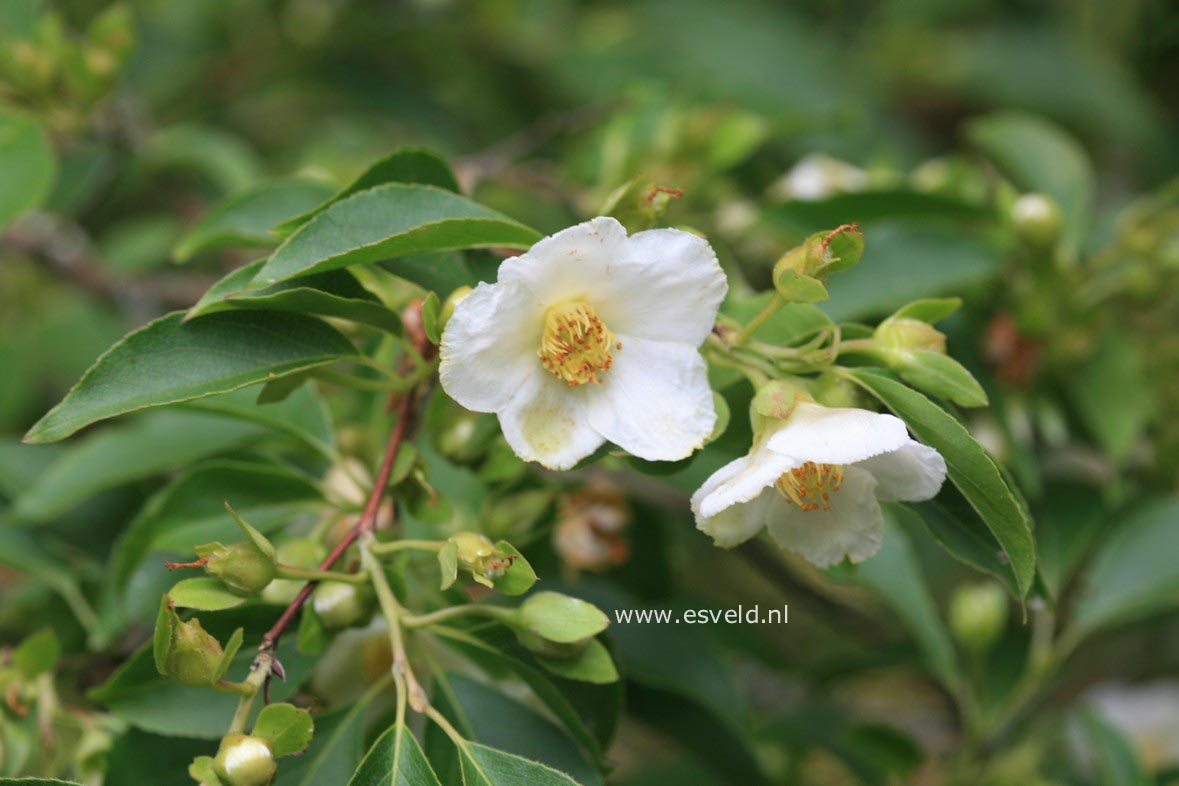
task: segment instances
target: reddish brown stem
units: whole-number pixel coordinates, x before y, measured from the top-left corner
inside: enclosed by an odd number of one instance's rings
[[[362,513],[356,523],[319,565],[319,571],[329,570],[356,540],[361,533],[373,529],[399,450],[407,435],[418,387],[399,395],[395,394],[390,400],[391,410],[396,408],[396,419],[389,437],[384,457]],[[260,652],[274,649],[280,637],[291,623],[312,592],[316,582],[307,582],[263,638],[259,648]],[[415,347],[426,360],[432,354],[433,346],[425,337],[420,315],[420,303],[414,302],[406,311],[402,318],[407,331],[413,338]]]

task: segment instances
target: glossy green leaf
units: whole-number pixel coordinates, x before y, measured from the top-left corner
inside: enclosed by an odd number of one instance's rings
[[[413,735],[403,724],[395,724],[377,739],[352,778],[347,786],[440,786],[438,779]]]
[[[568,775],[536,762],[476,743],[468,743],[460,748],[460,760],[464,786],[575,786],[579,785]]]
[[[928,394],[949,400],[962,407],[983,407],[989,402],[986,393],[970,372],[953,358],[941,353],[927,350],[915,350],[910,352],[904,361],[896,365],[897,374],[910,385]]]
[[[308,710],[285,703],[276,703],[265,706],[259,714],[251,731],[252,735],[268,741],[275,757],[287,756],[301,752],[310,744],[314,731],[314,723]]]
[[[618,680],[619,676],[609,652],[603,644],[596,640],[591,640],[582,651],[570,658],[555,658],[535,655],[537,662],[550,672],[567,679],[598,684],[608,684]]]
[[[989,574],[1000,580],[1014,596],[1019,594],[1011,564],[992,533],[957,489],[944,487],[936,500],[911,506],[920,514],[922,522],[936,542],[954,558],[975,569]]]
[[[241,389],[227,393],[199,398],[182,404],[182,408],[213,413],[256,423],[290,437],[327,458],[334,458],[336,454],[334,426],[326,404],[313,386],[306,386],[294,390],[279,401],[273,402],[258,401],[257,388]]]
[[[1179,502],[1172,499],[1158,499],[1115,518],[1117,528],[1099,547],[1090,567],[1082,575],[1081,590],[1076,601],[1073,622],[1078,631],[1088,634],[1101,628],[1141,619],[1175,607],[1179,600],[1179,560],[1174,559],[1179,543]]]
[[[287,235],[330,206],[358,192],[387,183],[414,183],[435,186],[458,194],[459,187],[449,166],[440,156],[423,148],[403,147],[371,165],[348,185],[314,208],[275,227],[277,233]]]
[[[319,181],[300,179],[292,179],[264,183],[230,197],[213,208],[182,238],[173,251],[173,256],[177,261],[185,262],[197,254],[228,247],[263,247],[275,245],[280,239],[270,231],[275,225],[316,205],[331,194],[331,187]]]
[[[848,376],[882,402],[906,423],[918,440],[938,450],[946,461],[948,476],[970,503],[1002,547],[1012,567],[1021,598],[1028,594],[1035,574],[1035,549],[1028,517],[1003,479],[996,464],[958,421],[922,395],[884,374],[868,369],[851,369]]]
[[[356,351],[349,341],[329,325],[315,318],[288,314],[227,312],[184,323],[181,312],[161,317],[127,336],[102,355],[55,408],[42,418],[25,436],[27,442],[49,442],[63,439],[90,423],[147,408],[186,401],[226,392],[354,355]]]
[[[38,207],[46,197],[55,177],[56,165],[54,156],[45,133],[37,122],[22,115],[0,110],[0,169],[4,174],[0,181],[0,232],[16,216],[28,210]]]
[[[467,248],[502,247],[526,248],[541,238],[535,231],[499,213],[445,190],[431,186],[391,183],[358,192],[327,208],[293,234],[271,257],[257,275],[257,282],[271,284],[291,278],[367,262],[375,262],[415,253]]]
[[[231,310],[250,310],[279,311],[335,317],[373,326],[394,334],[402,333],[402,324],[399,316],[384,305],[379,298],[363,287],[348,270],[334,270],[268,286],[259,286],[252,281],[267,260],[259,259],[232,272],[213,285],[185,315],[186,321],[202,315]]]
[[[1011,178],[1022,190],[1041,192],[1051,197],[1060,205],[1064,218],[1064,235],[1066,243],[1075,251],[1090,230],[1095,190],[1095,177],[1090,160],[1081,144],[1061,128],[1038,116],[1016,112],[1000,112],[972,120],[966,127],[966,138],[990,158],[999,170]]]
[[[32,521],[49,520],[101,491],[180,467],[204,457],[261,438],[267,431],[256,425],[200,412],[162,411],[146,414],[133,420],[84,437],[69,447],[68,451],[50,465],[15,502],[14,512],[20,518]]]
[[[167,594],[176,608],[190,608],[203,611],[217,611],[236,607],[246,602],[246,598],[230,591],[219,579],[209,576],[198,576],[181,580]]]

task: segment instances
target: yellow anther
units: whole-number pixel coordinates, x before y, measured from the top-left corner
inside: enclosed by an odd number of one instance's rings
[[[589,304],[582,301],[568,301],[549,308],[546,314],[546,323],[538,354],[544,367],[571,387],[591,382],[601,382],[600,375],[613,364],[612,350],[621,350],[621,345]]]
[[[808,462],[801,466],[783,473],[775,483],[775,487],[786,501],[796,505],[803,511],[822,509],[830,510],[830,497],[839,490],[843,479],[843,466]]]

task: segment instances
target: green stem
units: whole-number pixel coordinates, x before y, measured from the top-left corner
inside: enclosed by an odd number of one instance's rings
[[[243,682],[237,684],[241,697],[237,708],[226,734],[244,733],[256,697],[270,672],[273,661],[273,655],[269,652],[263,652],[256,658],[251,667],[251,672]]]
[[[397,600],[389,584],[381,564],[371,550],[376,541],[371,532],[364,532],[359,541],[362,566],[369,574],[383,614],[388,624],[391,648],[393,655],[393,675],[399,686],[404,683],[409,705],[417,712],[424,712],[429,706],[426,695],[414,675],[406,653],[402,628],[405,611]]]
[[[740,331],[734,339],[733,343],[738,345],[746,343],[752,336],[754,332],[777,313],[785,304],[785,300],[775,292],[771,298],[758,314],[751,319]]]
[[[355,584],[364,584],[370,581],[366,572],[350,573],[335,571],[323,571],[280,564],[276,568],[276,574],[278,578],[302,581],[328,581]]]
[[[511,610],[499,607],[480,604],[463,605],[447,607],[436,611],[420,615],[411,615],[402,617],[402,624],[406,627],[411,628],[424,627],[465,615],[476,615],[488,617],[502,621],[511,614]]]
[[[386,542],[374,542],[370,548],[371,553],[382,556],[405,550],[413,550],[437,552],[445,546],[446,541],[436,540],[410,540],[406,539]]]

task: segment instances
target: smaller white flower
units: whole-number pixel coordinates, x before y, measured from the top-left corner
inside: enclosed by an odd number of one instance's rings
[[[678,461],[700,447],[713,429],[716,417],[705,362],[697,350],[711,331],[728,283],[711,247],[703,238],[675,229],[655,229],[627,236],[625,228],[613,218],[599,217],[541,240],[525,254],[503,261],[495,284],[482,283],[457,305],[441,340],[440,381],[447,394],[470,410],[496,413],[507,442],[520,457],[554,469],[569,469],[608,440],[641,459]]]
[[[733,547],[753,537],[766,525],[779,546],[796,552],[819,567],[829,567],[847,558],[857,563],[877,552],[883,540],[883,519],[879,501],[919,501],[935,497],[945,478],[945,462],[937,451],[910,438],[903,422],[896,417],[853,408],[830,408],[808,401],[798,403],[784,419],[757,419],[754,443],[748,455],[731,462],[712,475],[691,498],[698,528],[710,535],[718,546]]]
[[[861,191],[869,187],[870,179],[866,172],[848,163],[824,154],[812,154],[800,159],[792,168],[770,187],[771,195],[779,199],[790,199],[802,201],[819,201],[840,193]]]

